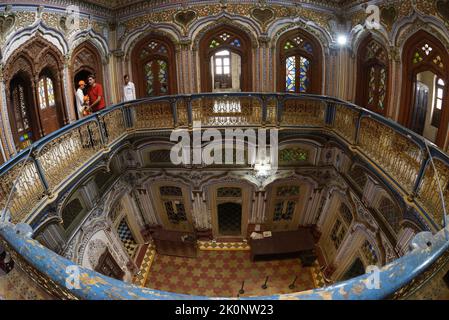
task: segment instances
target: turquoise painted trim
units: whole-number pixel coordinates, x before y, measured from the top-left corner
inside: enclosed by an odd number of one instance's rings
[[[309,300],[364,300],[385,299],[409,283],[416,277],[432,265],[449,247],[449,241],[446,241],[444,230],[434,236],[432,247],[420,248],[382,268],[379,274],[379,288],[368,288],[366,284],[372,284],[375,277],[368,274],[325,288],[290,294],[244,298],[240,300],[256,299],[267,300],[282,300],[286,299]],[[230,298],[193,296],[182,294],[178,294],[139,287],[107,277],[83,267],[79,267],[80,280],[78,289],[67,290],[79,299],[94,300],[201,300],[226,299]],[[66,278],[71,274],[65,271],[70,267],[76,266],[73,262],[60,256],[33,240],[16,233],[13,225],[4,225],[0,230],[0,235],[9,245],[15,251],[27,262],[62,288],[66,288]]]

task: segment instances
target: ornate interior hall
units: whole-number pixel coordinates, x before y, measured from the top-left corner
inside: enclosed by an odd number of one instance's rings
[[[449,0],[238,0],[51,0],[3,0],[0,4],[0,300],[149,300],[218,299],[343,300],[449,300],[449,71]]]

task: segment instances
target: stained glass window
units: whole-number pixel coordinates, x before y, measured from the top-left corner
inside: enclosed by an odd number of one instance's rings
[[[423,59],[420,54],[419,52],[415,52],[414,56],[413,57],[413,63],[415,64],[419,63],[423,61]]]
[[[307,42],[307,43],[304,44],[304,48],[307,52],[312,53],[313,53],[313,48],[311,44]]]
[[[309,70],[310,64],[309,60],[301,56],[300,61],[300,75],[299,73],[300,92],[307,92],[309,87],[310,81],[308,76],[309,74]]]
[[[300,148],[287,148],[279,151],[279,160],[282,162],[298,162],[307,161],[308,159],[308,152]]]
[[[159,72],[159,77],[160,89],[161,93],[166,94],[168,91],[168,73],[167,64],[166,62],[162,60],[158,60]]]
[[[52,80],[48,77],[42,77],[39,81],[38,85],[39,99],[39,105],[41,110],[46,109],[46,108],[55,106],[55,102],[54,89]]]
[[[437,128],[439,128],[440,127],[441,115],[443,103],[445,84],[444,80],[437,78],[436,79],[436,86],[435,84],[436,93],[434,97],[434,100],[432,114],[432,118],[431,125]]]
[[[144,68],[144,72],[146,80],[146,92],[148,96],[153,96],[154,92],[154,78],[153,71],[152,67],[153,63],[152,61],[145,64]]]
[[[12,96],[12,103],[14,107],[14,113],[16,124],[17,132],[20,134],[30,129],[30,121],[27,109],[24,87],[21,82],[13,87]]]
[[[47,84],[47,90],[48,104],[49,106],[53,106],[55,105],[55,101],[54,92],[53,83],[51,79],[50,78],[46,78]]]
[[[422,50],[426,53],[424,54],[429,55],[433,50],[433,48],[426,43],[422,48]]]
[[[218,41],[214,40],[212,40],[209,46],[211,47],[209,48],[215,48],[219,46],[220,44]]]
[[[239,40],[238,39],[234,39],[231,43],[231,45],[239,48],[240,46],[241,48],[241,44]]]
[[[292,57],[288,57],[286,60],[286,91],[293,92],[297,91],[296,90],[296,58],[297,57],[293,56]]]
[[[284,49],[287,50],[291,49],[295,47],[290,41],[287,41],[284,46]]]
[[[442,61],[441,56],[437,55],[439,56],[436,56],[433,60],[434,63],[439,67],[443,69],[444,67],[444,65]]]
[[[44,109],[48,107],[47,106],[45,94],[45,80],[42,78],[39,82],[39,101],[40,109]]]

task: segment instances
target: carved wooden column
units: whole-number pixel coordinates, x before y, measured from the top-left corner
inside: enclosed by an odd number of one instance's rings
[[[72,58],[71,55],[65,55],[64,66],[61,72],[63,81],[63,87],[67,90],[63,90],[66,108],[66,113],[67,115],[64,120],[64,124],[70,123],[76,121],[75,102],[74,97],[76,90],[74,87],[72,79],[73,77],[73,67],[71,63]]]
[[[14,139],[12,134],[10,122],[8,109],[9,89],[6,85],[3,72],[3,65],[0,64],[0,107],[1,105],[0,120],[1,125],[0,128],[0,140],[1,138],[0,147],[1,153],[5,162],[13,155],[17,153],[15,146]]]

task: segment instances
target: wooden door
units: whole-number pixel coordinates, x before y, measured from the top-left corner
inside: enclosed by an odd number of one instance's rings
[[[158,207],[159,214],[163,222],[165,229],[173,231],[186,232],[192,232],[193,230],[188,196],[186,191],[179,187],[167,185],[158,187],[156,193],[158,199],[160,199]]]
[[[38,105],[39,115],[44,135],[47,135],[57,130],[61,127],[59,119],[58,114],[57,106],[55,96],[55,90],[53,82],[49,77],[44,76],[40,78],[38,85],[38,99],[39,107]]]
[[[428,105],[428,98],[429,88],[425,85],[417,81],[415,87],[415,99],[413,116],[412,120],[411,129],[418,134],[421,135],[423,134],[425,125],[427,111]]]

